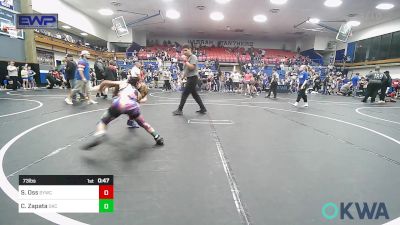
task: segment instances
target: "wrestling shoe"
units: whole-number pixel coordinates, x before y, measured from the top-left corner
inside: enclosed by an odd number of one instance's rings
[[[183,115],[183,114],[182,110],[176,109],[178,110],[176,110],[171,113],[174,113],[172,114],[176,116],[179,115]]]
[[[197,111],[196,112],[196,113],[205,114],[207,113],[207,110],[205,109],[201,109]]]
[[[157,145],[164,145],[164,139],[159,135],[158,135],[154,138],[155,140]]]
[[[66,99],[65,97],[65,102],[69,105],[73,105],[73,103],[71,99],[67,97]]]

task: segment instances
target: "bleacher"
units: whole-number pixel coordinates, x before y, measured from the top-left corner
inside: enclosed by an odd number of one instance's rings
[[[236,63],[239,61],[238,60],[235,54],[228,49],[226,48],[209,47],[207,48],[202,48],[201,47],[200,52],[204,52],[205,54],[201,56],[199,56],[199,61],[206,61],[217,60],[217,58],[219,62],[228,63]]]
[[[172,57],[178,57],[179,55],[176,50],[176,49],[172,47],[162,46],[155,46],[151,47],[147,47],[144,51],[137,52],[139,53],[137,55],[139,60],[147,60],[154,59],[158,51],[163,51],[167,52],[168,55]]]
[[[146,70],[149,68],[151,68],[152,71],[160,69],[158,67],[158,66],[157,62],[144,62],[143,68]]]

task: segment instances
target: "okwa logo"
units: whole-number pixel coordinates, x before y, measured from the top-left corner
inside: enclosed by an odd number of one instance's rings
[[[375,202],[371,204],[365,202],[361,203],[355,202],[344,203],[340,203],[340,208],[334,203],[330,202],[325,204],[322,208],[321,213],[322,211],[322,216],[328,220],[332,220],[340,216],[340,219],[343,220],[347,219],[352,220],[356,219],[363,220],[367,219],[371,220],[373,219],[377,220],[378,219],[389,219],[389,215],[385,203],[379,203]]]

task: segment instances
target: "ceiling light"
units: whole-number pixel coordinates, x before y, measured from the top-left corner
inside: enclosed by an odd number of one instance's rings
[[[83,36],[88,36],[88,34],[86,33],[79,33]]]
[[[108,9],[101,9],[97,11],[102,15],[107,16],[109,16],[114,14],[114,12],[112,10]]]
[[[220,12],[214,12],[210,14],[210,18],[213,20],[218,21],[220,21],[224,19],[224,15]]]
[[[225,4],[231,1],[232,0],[216,0],[217,3],[221,4]]]
[[[324,4],[325,6],[330,7],[337,7],[341,5],[343,3],[342,0],[326,0]]]
[[[316,18],[310,18],[308,21],[311,23],[316,24],[320,22],[320,19]]]
[[[71,27],[67,25],[63,25],[62,28],[67,29],[71,29]]]
[[[347,24],[353,27],[359,26],[361,23],[358,21],[350,21],[348,22],[347,23]]]
[[[272,4],[276,4],[281,5],[286,3],[288,1],[286,0],[270,0],[270,1]]]
[[[267,21],[267,17],[264,15],[257,15],[253,17],[253,20],[256,22],[261,22],[259,23],[266,22]]]
[[[393,4],[389,3],[380,3],[382,4],[378,4],[376,7],[377,9],[386,10],[392,9],[394,6]]]
[[[167,10],[166,13],[166,17],[170,18],[171,19],[176,19],[180,18],[180,13],[178,11],[171,9],[172,10]]]

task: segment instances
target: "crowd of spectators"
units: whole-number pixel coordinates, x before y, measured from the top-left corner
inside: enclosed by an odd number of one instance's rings
[[[86,41],[86,42],[82,39],[78,37],[73,37],[72,35],[59,31],[60,30],[55,31],[51,31],[43,29],[35,29],[34,31],[37,33],[53,38],[54,38],[65,41],[72,44],[79,46],[87,47],[97,51],[100,51],[105,52],[109,50],[107,48],[103,46],[99,46],[93,45]]]
[[[278,78],[277,84],[287,87],[288,92],[294,93],[298,91],[298,77],[300,65],[308,65],[311,78],[309,92],[314,94],[335,95],[343,95],[364,96],[368,82],[364,75],[348,74],[338,70],[330,63],[326,68],[314,62],[308,57],[302,56],[296,53],[278,50],[274,50],[250,48],[246,49],[242,48],[210,47],[194,46],[193,53],[199,58],[203,57],[199,65],[199,82],[198,87],[203,91],[238,93],[253,96],[269,89],[272,74]],[[94,70],[90,71],[92,84],[96,85],[99,81],[105,79],[100,77],[98,68],[113,68],[114,73],[107,79],[116,80],[127,79],[134,64],[140,62],[144,80],[149,86],[157,88],[161,87],[165,91],[181,91],[187,81],[180,75],[183,69],[180,60],[180,47],[177,43],[165,42],[163,46],[153,46],[140,49],[131,53],[129,57],[119,62],[97,59]],[[65,82],[63,64],[59,69],[52,68],[47,76],[48,88],[58,87],[65,88]],[[229,54],[234,54],[238,59],[230,72],[220,67],[221,62],[218,57],[208,57],[217,50]],[[74,43],[67,34],[56,33],[52,34],[45,30],[37,30],[43,34]],[[358,76],[357,82],[352,78]],[[397,94],[398,86],[394,90]],[[144,57],[147,61],[143,62]]]

